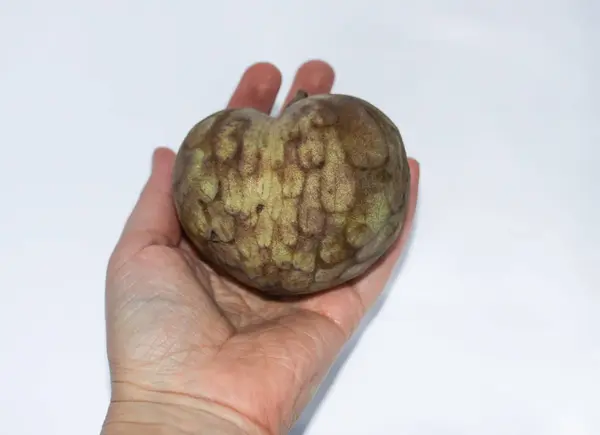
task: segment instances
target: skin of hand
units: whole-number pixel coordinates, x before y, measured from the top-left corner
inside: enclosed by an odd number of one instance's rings
[[[106,282],[107,349],[111,376],[111,400],[102,430],[103,435],[128,434],[189,434],[193,433],[255,435],[274,435],[285,434],[311,399],[343,346],[385,286],[406,242],[416,207],[420,165],[410,158],[411,188],[407,218],[402,234],[388,253],[363,277],[349,285],[296,302],[279,302],[263,299],[219,275],[198,259],[182,234],[172,200],[171,177],[175,154],[167,148],[157,148],[153,155],[152,170],[109,261]],[[228,108],[251,107],[270,114],[281,85],[281,74],[274,65],[258,62],[246,70],[229,103]],[[284,106],[289,102],[300,88],[311,94],[330,93],[334,80],[334,70],[326,63],[314,60],[305,63],[298,69]]]

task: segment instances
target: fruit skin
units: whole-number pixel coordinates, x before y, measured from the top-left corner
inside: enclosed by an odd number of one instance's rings
[[[333,288],[361,275],[386,252],[400,234],[406,216],[410,181],[409,166],[401,134],[391,120],[373,105],[356,97],[334,94],[308,96],[302,90],[277,118],[250,108],[222,110],[200,121],[188,132],[177,154],[173,175],[173,187],[175,207],[184,232],[208,264],[263,294],[270,296],[294,296],[310,294]]]

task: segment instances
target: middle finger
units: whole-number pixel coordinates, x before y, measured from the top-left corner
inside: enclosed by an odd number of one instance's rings
[[[281,85],[281,73],[273,64],[262,62],[250,66],[244,73],[227,106],[228,109],[251,108],[270,114]]]
[[[333,68],[326,62],[319,60],[311,60],[303,64],[298,70],[292,84],[284,103],[283,107],[286,107],[293,99],[298,91],[302,90],[308,93],[308,95],[323,94],[329,93],[332,89],[335,78],[335,74]]]

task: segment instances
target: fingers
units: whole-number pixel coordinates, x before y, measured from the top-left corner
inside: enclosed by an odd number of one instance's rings
[[[175,154],[167,148],[158,148],[153,154],[151,174],[144,187],[135,206],[126,223],[120,239],[111,258],[109,269],[117,268],[133,255],[148,246],[160,244],[173,246],[178,244],[181,236],[180,228],[172,200],[171,189],[171,177]]]
[[[261,62],[250,66],[244,73],[226,108],[232,109],[237,108],[252,108],[270,114],[281,85],[281,74],[275,66],[269,63]]]
[[[229,109],[250,107],[269,114],[272,110],[277,96],[280,89],[282,80],[280,71],[274,65],[264,62],[260,62],[249,67],[244,73],[228,104]],[[299,68],[284,103],[284,107],[288,105],[300,88],[310,95],[327,93],[331,91],[335,78],[335,74],[332,67],[325,62],[318,60],[313,60],[305,63]]]
[[[305,63],[299,68],[282,107],[286,107],[300,89],[306,91],[309,95],[329,93],[333,86],[335,78],[335,73],[332,67],[324,61],[316,60],[312,60]]]

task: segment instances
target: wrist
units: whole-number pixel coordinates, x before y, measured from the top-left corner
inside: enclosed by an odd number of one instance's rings
[[[267,435],[264,430],[258,428],[237,412],[205,401],[169,393],[159,393],[146,391],[142,394],[126,395],[120,394],[111,401],[102,430],[101,435],[187,435],[191,433],[201,433],[209,435]]]
[[[191,433],[204,433],[212,435],[249,435],[249,433],[232,423],[207,412],[183,410],[174,405],[150,403],[132,403],[123,402],[110,404],[101,435],[187,435]]]

